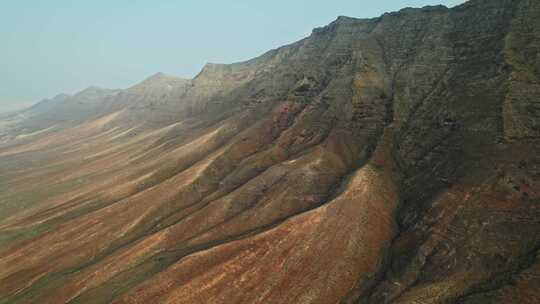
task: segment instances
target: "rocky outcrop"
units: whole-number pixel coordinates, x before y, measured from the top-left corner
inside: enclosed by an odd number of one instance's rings
[[[160,73],[127,90],[89,90],[41,106],[44,113],[80,113],[68,123],[29,127],[31,119],[16,121],[12,116],[1,118],[5,140],[0,149],[0,303],[489,303],[538,303],[538,252],[540,241],[540,131],[538,127],[540,6],[533,0],[473,0],[451,9],[441,6],[409,8],[373,19],[341,17],[302,40],[241,64],[207,64],[198,76],[188,81]]]

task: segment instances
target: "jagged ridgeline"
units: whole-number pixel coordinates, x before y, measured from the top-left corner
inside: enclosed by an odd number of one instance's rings
[[[340,18],[302,40],[240,64],[208,64],[193,80],[158,74],[126,90],[110,90],[92,87],[72,96],[60,95],[25,110],[0,116],[0,303],[477,303],[540,303],[540,8],[539,0],[472,0],[452,9],[439,6],[403,10],[372,19]]]

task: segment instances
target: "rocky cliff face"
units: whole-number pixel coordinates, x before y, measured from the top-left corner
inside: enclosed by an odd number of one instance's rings
[[[341,17],[326,27],[315,29],[310,37],[245,62],[228,65],[208,64],[194,80],[184,80],[158,74],[127,90],[104,91],[95,89],[46,103],[28,119],[2,118],[4,140],[0,148],[0,303],[540,303],[539,257],[540,233],[540,2],[533,0],[473,0],[451,9],[442,6],[406,9],[370,20]],[[45,119],[46,113],[56,113],[54,122]],[[56,117],[75,117],[62,124]]]

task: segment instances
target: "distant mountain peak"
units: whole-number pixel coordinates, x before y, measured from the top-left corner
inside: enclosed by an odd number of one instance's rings
[[[162,72],[158,72],[143,80],[141,83],[140,83],[136,85],[144,84],[148,84],[166,82],[168,82],[187,81],[188,79],[183,78],[168,74]]]
[[[88,87],[82,91],[80,92],[91,91],[102,91],[107,90],[107,89],[93,85],[92,85]]]
[[[70,97],[70,95],[69,94],[61,93],[56,95],[51,99],[64,99]]]
[[[75,97],[77,97],[90,95],[94,95],[98,94],[100,95],[109,92],[113,92],[114,90],[104,88],[92,85],[88,87],[79,92],[78,92],[72,96]]]
[[[148,80],[157,80],[165,78],[170,78],[175,77],[170,75],[169,75],[162,72],[158,72],[145,79]]]
[[[142,93],[147,94],[150,92],[152,92],[159,95],[161,91],[168,91],[172,90],[176,88],[182,87],[191,80],[167,74],[162,72],[158,72],[145,79],[141,82],[129,88],[128,87],[128,91]]]

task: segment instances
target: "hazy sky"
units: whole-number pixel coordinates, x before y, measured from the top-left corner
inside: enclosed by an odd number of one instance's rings
[[[464,2],[460,0],[380,0],[376,1],[356,0],[275,0],[271,1],[241,0],[168,0],[95,0],[91,1],[59,0],[0,0],[0,112],[11,110],[63,92],[70,94],[92,85],[110,88],[125,88],[157,72],[162,72],[185,77],[193,77],[206,62],[227,63],[249,59],[271,49],[300,39],[308,35],[314,27],[326,25],[340,15],[355,17],[373,17],[408,6],[417,7],[436,4],[451,6]]]

